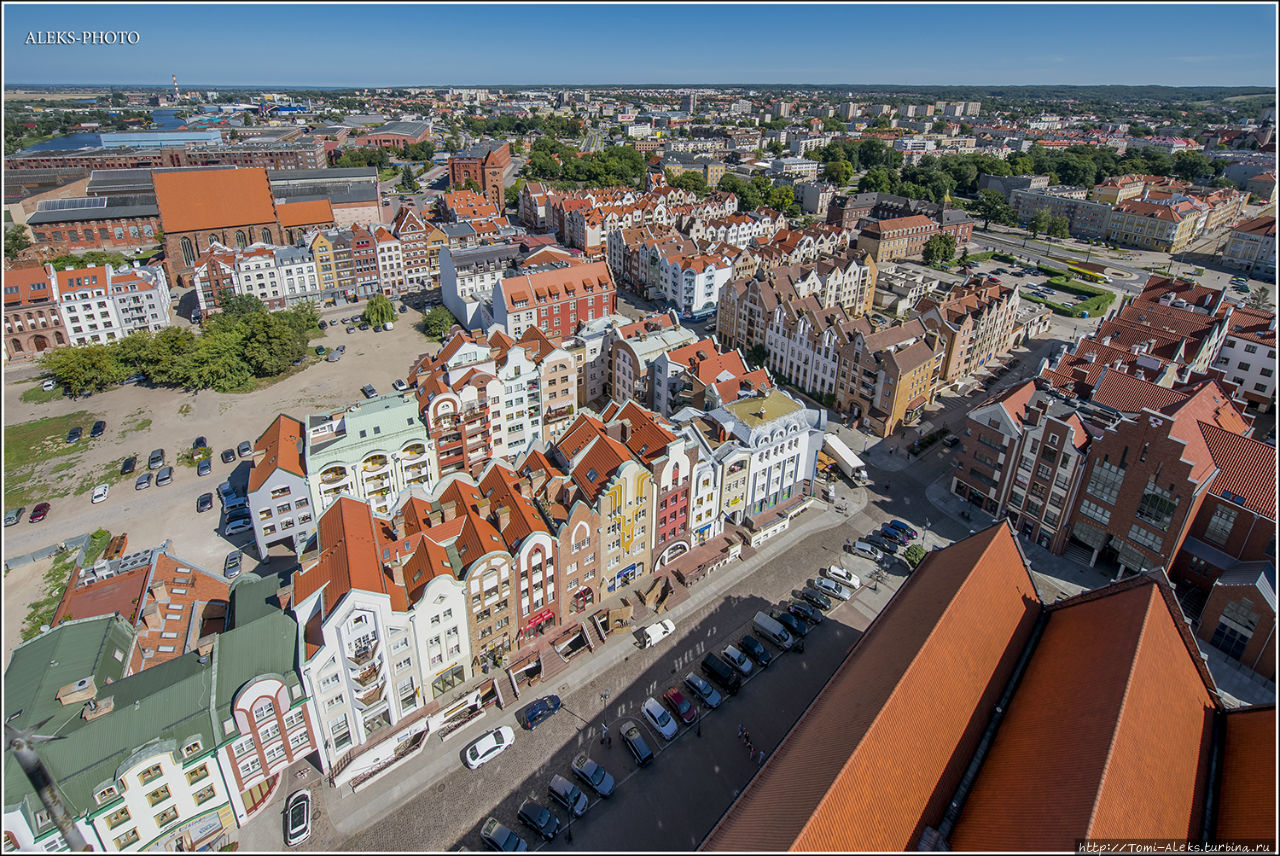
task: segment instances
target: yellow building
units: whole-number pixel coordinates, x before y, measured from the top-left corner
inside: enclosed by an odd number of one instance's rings
[[[1197,218],[1181,210],[1181,204],[1167,205],[1135,200],[1128,200],[1117,205],[1113,210],[1108,221],[1108,240],[1124,245],[1173,254],[1184,250],[1195,233]],[[1193,208],[1189,213],[1195,215]]]

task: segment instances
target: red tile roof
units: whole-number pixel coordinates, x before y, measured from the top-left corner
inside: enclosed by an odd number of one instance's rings
[[[505,278],[500,283],[500,290],[508,312],[567,299],[595,294],[601,289],[612,290],[614,285],[607,263],[603,260],[561,268],[556,268],[531,274],[522,274]],[[519,307],[515,306],[516,301],[526,301],[527,305]]]
[[[277,207],[280,225],[285,228],[324,225],[334,223],[334,216],[330,202],[326,199],[283,203]]]
[[[1160,386],[1121,371],[1105,367],[1094,389],[1092,398],[1093,402],[1126,413],[1137,413],[1144,409],[1160,410],[1186,400],[1188,396],[1184,393]]]
[[[392,609],[402,611],[408,608],[407,592],[382,567],[377,530],[372,512],[367,503],[344,496],[336,500],[318,520],[317,535],[321,553],[315,565],[295,573],[293,603],[299,603],[318,591],[323,590],[325,613],[331,612],[350,590],[357,589],[390,595]]]
[[[302,457],[305,428],[301,422],[281,413],[256,442],[253,451],[265,453],[260,459],[256,457],[249,475],[248,491],[256,491],[277,467],[304,478],[306,473]]]
[[[1200,828],[1215,700],[1198,667],[1199,656],[1179,629],[1182,618],[1152,578],[1141,577],[1051,606],[1048,622],[949,840],[954,850],[1072,850],[1078,839],[1195,838]]]
[[[238,168],[223,170],[182,170],[171,172],[157,170],[152,173],[155,194],[164,230],[170,234],[182,232],[276,222],[276,214],[265,168]]]
[[[53,297],[49,275],[43,267],[21,268],[4,271],[3,284],[5,288],[4,303],[6,307],[23,306],[35,300],[52,301]],[[12,294],[8,293],[8,288],[16,286],[17,290]],[[35,289],[36,285],[43,285],[41,289]]]
[[[1276,833],[1276,708],[1274,704],[1229,710],[1225,715],[1221,781],[1215,830],[1218,841],[1243,841],[1250,840],[1270,842],[1270,850],[1275,851]]]
[[[903,851],[914,847],[925,825],[939,822],[1039,613],[1040,602],[1009,525],[1003,521],[940,552],[930,553],[889,602],[769,760],[704,841],[701,849],[755,852],[789,850],[848,851]]]
[[[1275,446],[1225,430],[1216,425],[1200,422],[1199,428],[1214,463],[1219,470],[1210,487],[1211,493],[1218,496],[1230,494],[1249,510],[1266,518],[1275,520],[1276,492],[1277,450]]]

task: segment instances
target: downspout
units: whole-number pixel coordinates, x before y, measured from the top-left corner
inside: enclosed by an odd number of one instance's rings
[[[927,829],[917,846],[918,850],[950,849],[947,841],[989,751],[1010,703],[1048,621],[1049,610],[1042,607],[1031,634],[1012,673],[970,762],[947,808],[939,827],[933,835]]]
[[[1206,797],[1203,810],[1200,837],[1201,846],[1207,844],[1214,839],[1216,828],[1216,816],[1218,805],[1218,791],[1220,786],[1223,761],[1222,745],[1224,741],[1226,711],[1216,707],[1214,714],[1214,718],[1209,761],[1209,776],[1206,788]]]

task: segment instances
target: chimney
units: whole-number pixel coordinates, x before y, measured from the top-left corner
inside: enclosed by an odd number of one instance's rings
[[[548,473],[543,469],[538,469],[531,472],[529,477],[531,490],[535,494],[540,494],[548,479]]]
[[[405,582],[403,566],[403,561],[384,565],[384,569],[389,571],[396,585],[402,588],[405,588]]]
[[[441,511],[443,518],[443,522],[447,522],[451,521],[457,517],[456,501],[450,500],[441,503]]]
[[[149,586],[149,592],[154,600],[161,604],[169,602],[169,594],[166,586],[164,580],[160,580]]]
[[[507,527],[510,521],[510,509],[505,505],[499,505],[494,512],[494,517],[495,525],[499,531],[504,531]]]
[[[96,695],[96,686],[94,677],[90,676],[64,686],[58,690],[56,697],[61,704],[66,705],[76,704],[90,700]]]
[[[475,507],[478,514],[481,518],[488,518],[491,505],[490,500],[486,497],[482,496],[476,500],[476,504]]]
[[[87,721],[91,721],[112,711],[114,706],[114,697],[110,696],[100,700],[91,699],[86,703],[81,713],[82,718]]]
[[[532,491],[530,478],[526,476],[520,478],[517,483],[521,495],[526,499],[532,499]]]
[[[153,602],[146,605],[142,611],[142,618],[148,630],[158,630],[162,627],[164,623],[157,604]]]
[[[427,513],[428,525],[431,526],[439,526],[443,521],[443,514],[441,510],[437,509],[432,509]]]

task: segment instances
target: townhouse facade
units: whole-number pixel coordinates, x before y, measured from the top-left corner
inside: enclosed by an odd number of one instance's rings
[[[1107,234],[1108,240],[1118,243],[1171,254],[1181,252],[1186,248],[1196,231],[1197,219],[1188,211],[1169,205],[1131,199],[1115,205],[1108,219]]]
[[[654,406],[655,386],[659,383],[654,379],[653,367],[663,355],[697,340],[697,333],[680,325],[675,313],[665,313],[616,328],[610,332],[610,369],[604,393],[612,400],[635,400],[647,407]]]
[[[1245,307],[1233,307],[1227,317],[1227,330],[1212,365],[1213,369],[1221,372],[1223,379],[1233,383],[1249,406],[1260,412],[1267,412],[1274,404],[1276,392],[1276,314]]]
[[[52,273],[58,301],[57,305],[68,344],[78,345],[116,341],[136,331],[157,331],[170,325],[170,293],[163,270],[155,266],[115,269],[107,265],[99,267],[58,271]]]
[[[495,288],[493,296],[493,321],[501,326],[514,338],[519,339],[530,327],[536,327],[549,336],[561,338],[571,335],[582,325],[616,312],[616,289],[606,261],[597,261],[573,266],[565,262],[553,262],[542,270],[534,270],[502,279]]]
[[[23,361],[38,356],[51,348],[69,344],[59,306],[58,281],[51,266],[41,267],[16,269],[6,272],[3,288],[4,295],[5,357],[6,361]]]
[[[926,297],[916,305],[918,317],[926,328],[940,335],[946,354],[938,380],[941,385],[957,385],[987,364],[1004,356],[1017,344],[1014,337],[1021,303],[1018,290],[1007,286],[977,285],[953,291],[943,300]]]
[[[1275,275],[1276,241],[1276,218],[1272,216],[1260,216],[1239,223],[1233,228],[1222,253],[1223,262],[1228,266],[1273,279]]]
[[[939,231],[936,223],[925,215],[912,215],[907,217],[898,217],[876,221],[863,227],[857,239],[857,248],[867,253],[877,263],[920,255],[927,240]]]
[[[867,431],[886,438],[900,427],[909,427],[917,423],[923,415],[924,409],[935,397],[946,351],[937,334],[929,330],[917,319],[874,331],[864,319],[856,319],[850,341],[840,347],[835,402],[837,409],[848,411]]]
[[[407,286],[413,290],[438,288],[440,281],[440,252],[449,245],[448,236],[437,226],[424,220],[417,212],[407,207],[402,207],[397,213],[391,227],[392,235],[401,242],[401,252]]]

